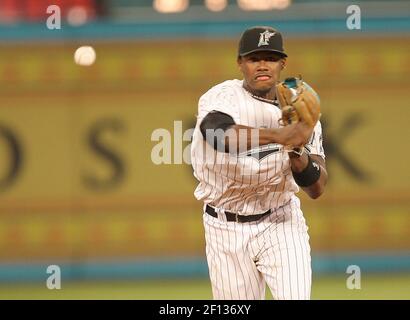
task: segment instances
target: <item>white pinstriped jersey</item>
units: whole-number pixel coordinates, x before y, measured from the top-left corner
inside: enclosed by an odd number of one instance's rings
[[[199,128],[202,119],[211,111],[219,111],[230,115],[237,124],[258,128],[278,128],[281,112],[278,106],[254,98],[248,91],[243,88],[243,80],[234,79],[226,81],[213,87],[199,99],[197,120],[191,147],[191,159],[195,177],[200,181],[194,193],[196,198],[207,204],[243,215],[259,214],[268,210],[278,208],[289,202],[292,196],[300,190],[292,176],[288,154],[280,144],[271,144],[252,149],[245,154],[235,155],[217,151],[205,141]],[[325,157],[322,145],[322,129],[319,121],[306,148],[311,154],[315,154]]]

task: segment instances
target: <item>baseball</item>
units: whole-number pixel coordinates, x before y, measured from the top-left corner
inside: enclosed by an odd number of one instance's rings
[[[77,65],[86,66],[90,66],[95,62],[96,58],[96,53],[93,47],[89,46],[81,46],[75,51],[74,58],[75,62]]]

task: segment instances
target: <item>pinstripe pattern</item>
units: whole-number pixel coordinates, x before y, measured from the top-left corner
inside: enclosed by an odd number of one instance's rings
[[[299,190],[291,174],[289,156],[281,149],[260,159],[247,155],[234,156],[216,151],[204,141],[198,126],[209,111],[217,110],[231,115],[236,123],[253,127],[276,128],[281,114],[279,108],[254,98],[244,89],[240,80],[229,80],[212,88],[200,98],[196,126],[191,147],[191,158],[195,177],[200,181],[194,193],[197,199],[214,207],[218,213],[218,218],[213,217],[204,212],[203,217],[206,245],[206,254],[214,299],[265,299],[265,284],[270,288],[274,299],[309,299],[311,287],[311,263],[308,230],[300,206],[300,201],[295,195]],[[252,215],[264,212],[269,209],[273,211],[270,215],[257,222],[241,223],[226,221],[223,209],[243,215]],[[309,152],[325,157],[322,145],[322,133],[319,121],[306,148]]]
[[[267,283],[275,299],[310,299],[311,277],[311,267],[309,237],[307,233],[307,228],[302,213],[299,208],[299,201],[295,196],[288,204],[277,209],[275,213],[258,222],[245,223],[227,222],[204,213],[203,218],[206,238],[207,252],[207,258],[214,299],[265,299],[265,282]]]
[[[198,109],[197,124],[194,131],[191,149],[191,158],[195,176],[200,182],[195,192],[196,198],[220,208],[246,215],[264,212],[272,207],[273,202],[278,207],[288,202],[294,193],[300,190],[293,180],[286,177],[290,174],[288,154],[283,151],[275,152],[260,160],[250,156],[236,157],[216,151],[204,141],[199,129],[199,125],[208,112],[215,110],[223,112],[232,116],[236,123],[256,127],[276,128],[281,115],[279,108],[264,102],[254,99],[242,86],[242,80],[229,80],[212,88],[200,98]],[[322,139],[320,122],[318,122],[311,140],[307,146],[311,153],[324,156],[321,140]],[[279,192],[270,192],[277,184]]]

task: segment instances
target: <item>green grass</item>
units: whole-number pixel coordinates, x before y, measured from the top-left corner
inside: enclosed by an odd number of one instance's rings
[[[128,281],[94,282],[87,281],[62,283],[61,290],[48,290],[44,284],[0,284],[0,299],[116,299],[157,300],[174,300],[185,299],[189,300],[212,299],[210,284],[207,279],[189,280],[173,280]],[[346,288],[346,276],[327,276],[314,279],[312,291],[312,299],[318,300],[327,299],[347,299],[351,300],[366,299],[410,299],[410,275],[381,275],[362,276],[360,290],[350,290]],[[272,298],[268,289],[267,298]]]

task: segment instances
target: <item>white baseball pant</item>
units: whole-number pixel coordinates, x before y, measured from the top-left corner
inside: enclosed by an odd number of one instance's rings
[[[265,299],[265,289],[267,283],[274,299],[310,299],[311,283],[311,262],[308,230],[300,206],[299,198],[293,198],[289,203],[275,210],[269,215],[256,222],[239,223],[235,222],[226,222],[223,213],[218,213],[218,218],[213,217],[205,212],[203,216],[206,245],[206,254],[214,299],[220,300],[224,299]]]

